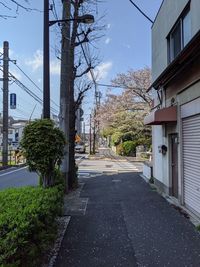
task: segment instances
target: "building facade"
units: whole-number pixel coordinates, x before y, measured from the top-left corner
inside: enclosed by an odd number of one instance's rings
[[[152,28],[152,72],[153,82],[151,88],[154,96],[152,112],[145,119],[145,124],[152,125],[153,153],[153,175],[156,185],[163,191],[185,206],[198,216],[200,216],[200,15],[199,17],[200,4],[200,0],[164,0],[158,13]]]

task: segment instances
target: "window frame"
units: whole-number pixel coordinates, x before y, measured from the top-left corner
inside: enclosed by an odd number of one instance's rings
[[[187,44],[184,45],[184,33],[183,22],[185,17],[191,12],[190,5],[190,0],[189,2],[186,6],[181,14],[178,18],[176,22],[170,31],[166,39],[167,39],[167,59],[169,65],[180,53]],[[175,29],[178,27],[180,27],[180,29],[181,37],[180,35],[181,48],[177,55],[175,57],[174,54],[173,40],[172,36],[175,31]],[[180,24],[180,26],[177,25]]]

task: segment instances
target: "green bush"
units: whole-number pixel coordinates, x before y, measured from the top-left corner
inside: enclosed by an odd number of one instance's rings
[[[139,145],[143,145],[147,147],[146,148],[148,151],[151,147],[152,142],[151,137],[141,137],[137,140],[137,144]]]
[[[135,138],[135,133],[133,132],[127,132],[123,134],[122,139],[123,142],[129,141],[133,141],[136,137]]]
[[[136,146],[138,145],[136,141],[127,141],[123,143],[122,142],[122,146],[124,151],[124,155],[127,156],[135,156],[136,154]]]
[[[66,142],[64,134],[59,128],[55,127],[54,122],[49,119],[40,119],[29,123],[24,129],[21,144],[22,149],[27,161],[30,171],[35,171],[40,175],[42,182],[43,187],[48,187],[54,185],[54,173],[56,166],[59,166],[64,155],[64,147]]]
[[[121,140],[122,134],[121,132],[116,132],[112,135],[111,140],[113,145],[115,146],[119,144],[120,144]]]
[[[27,187],[16,189],[8,189],[0,192],[0,266],[7,267],[15,267],[22,266],[26,267],[39,266],[38,261],[39,256],[40,256],[54,239],[56,232],[56,227],[55,220],[56,216],[60,214],[62,210],[63,196],[58,186],[57,187],[46,189],[39,187]]]
[[[120,144],[116,146],[116,153],[119,155],[123,156],[124,155],[124,151],[123,144]]]
[[[196,226],[197,231],[200,231],[200,224]]]

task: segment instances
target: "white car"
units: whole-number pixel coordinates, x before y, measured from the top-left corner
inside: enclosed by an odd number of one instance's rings
[[[85,145],[83,144],[75,144],[75,152],[78,153],[85,153]]]

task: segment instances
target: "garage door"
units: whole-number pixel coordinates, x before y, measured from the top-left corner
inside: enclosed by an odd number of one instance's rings
[[[200,114],[193,116],[189,117],[182,120],[183,147],[183,167],[184,187],[184,201],[186,206],[194,211],[200,215]]]

